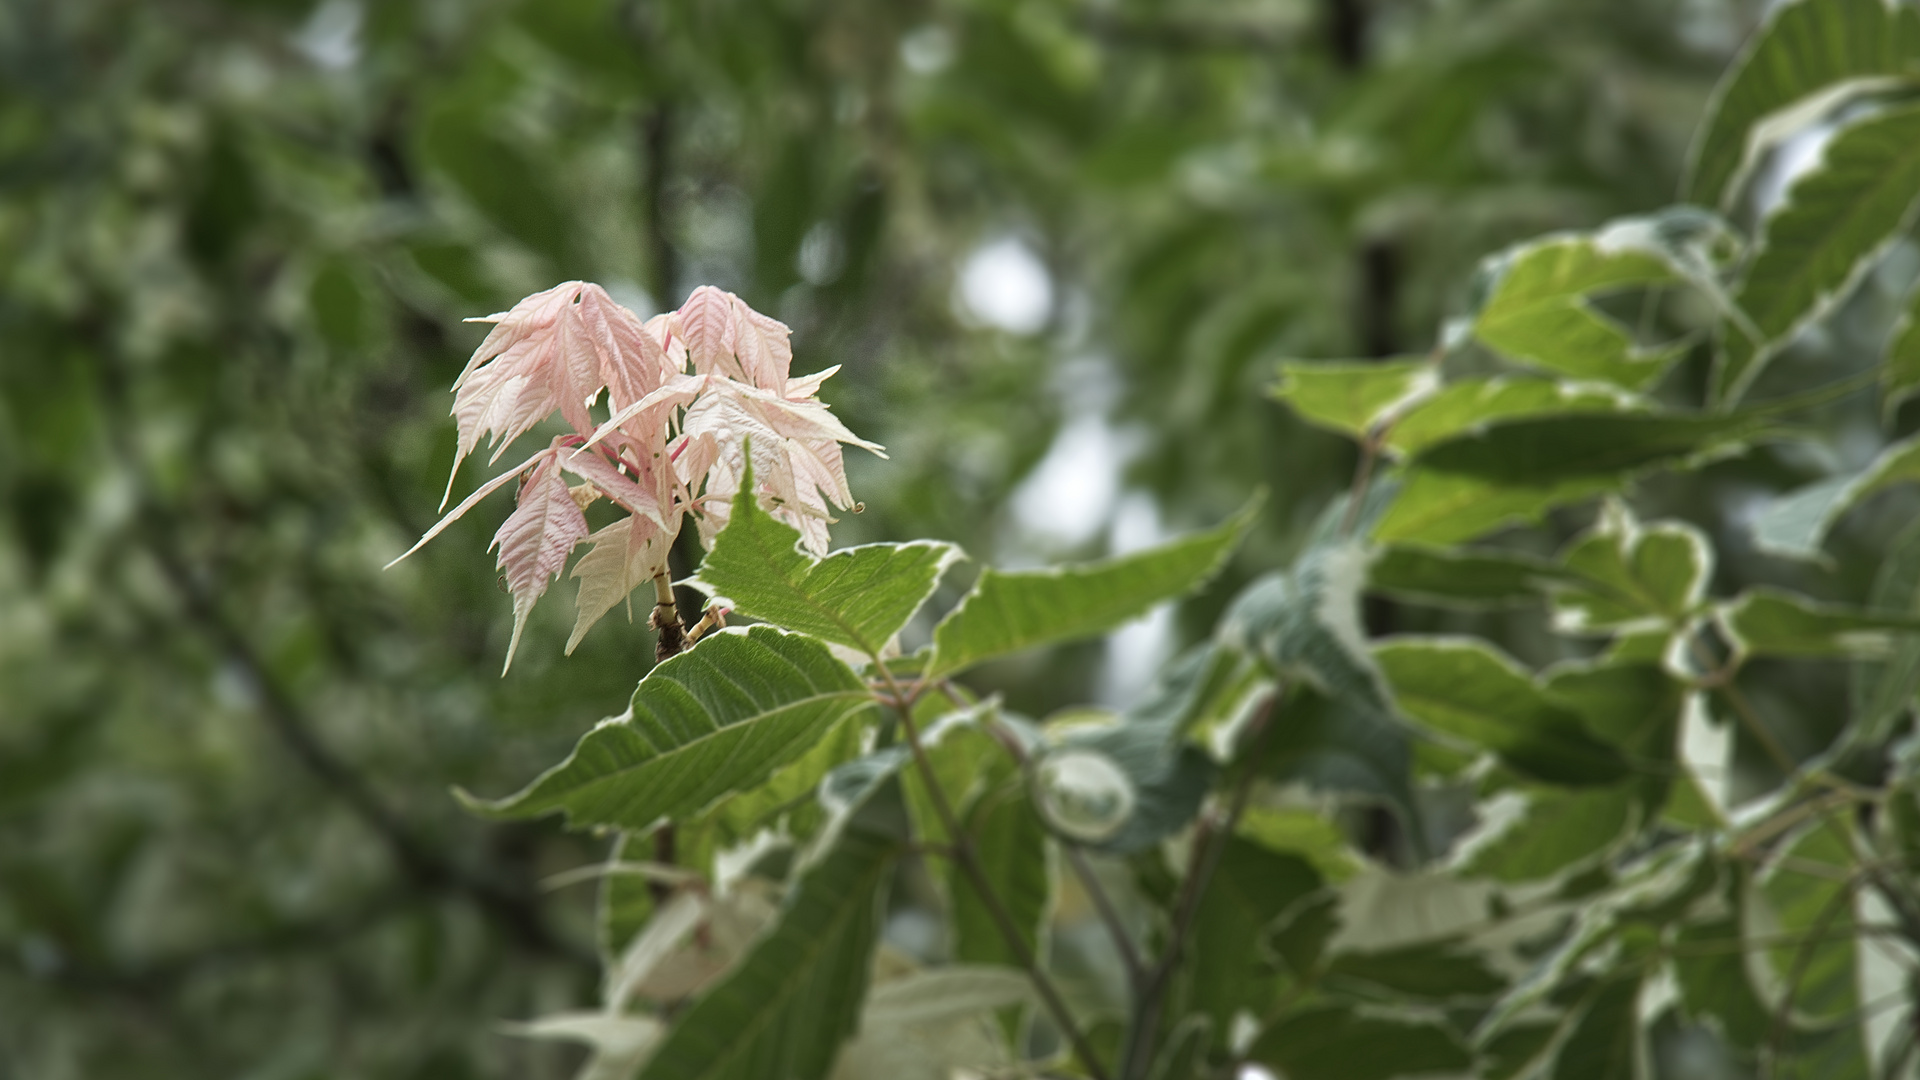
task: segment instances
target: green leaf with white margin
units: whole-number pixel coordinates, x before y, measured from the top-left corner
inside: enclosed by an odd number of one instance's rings
[[[1897,720],[1914,707],[1920,688],[1920,635],[1902,639],[1886,660],[1854,663],[1850,678],[1851,730],[1848,741],[1854,745],[1876,746],[1891,734]],[[1890,544],[1869,596],[1870,610],[1911,615],[1920,614],[1920,520],[1906,527]]]
[[[1829,478],[1774,499],[1755,518],[1752,526],[1756,548],[1781,557],[1822,560],[1821,547],[1830,529],[1841,516],[1864,499],[1900,483],[1920,480],[1920,435],[1887,446],[1869,465],[1854,475]]]
[[[794,1080],[824,1080],[843,1044],[856,1028],[868,984],[872,954],[880,929],[886,890],[899,849],[898,839],[854,816],[819,860],[800,875],[772,929],[755,943],[739,964],[680,1017],[635,1080],[757,1080],[777,1076]]]
[[[1184,1010],[1200,1011],[1212,1018],[1216,1031],[1230,1031],[1235,1014],[1245,1009],[1260,1017],[1272,1009],[1282,981],[1280,969],[1255,945],[1267,928],[1297,903],[1321,891],[1326,883],[1307,861],[1297,856],[1274,852],[1238,837],[1228,837],[1213,879],[1200,899],[1178,991],[1184,999]]]
[[[1292,687],[1279,705],[1257,766],[1260,775],[1280,782],[1295,781],[1317,790],[1384,802],[1397,812],[1418,848],[1423,842],[1418,805],[1412,794],[1410,735],[1403,724],[1350,698],[1332,698],[1304,685]]]
[[[1642,984],[1638,956],[1624,965],[1630,976],[1614,972],[1603,974],[1600,982],[1585,999],[1569,1033],[1556,1054],[1551,1080],[1635,1080],[1643,1074],[1639,1064],[1646,1058],[1639,1006]]]
[[[858,1035],[848,1043],[832,1075],[833,1080],[948,1080],[969,1070],[1001,1070],[1013,1065],[1013,1056],[988,1014],[1026,1004],[1033,996],[1028,976],[1015,969],[973,965],[947,965],[934,969],[917,971],[873,985],[861,1017]]]
[[[1755,416],[1624,415],[1537,418],[1507,422],[1438,444],[1419,455],[1407,466],[1400,494],[1373,532],[1376,540],[1442,545],[1465,541],[1505,525],[1537,521],[1552,508],[1617,490],[1640,474],[1707,454],[1731,449],[1765,428],[1765,419]]]
[[[800,532],[762,510],[753,495],[753,474],[750,465],[743,473],[731,520],[718,535],[691,584],[712,596],[724,596],[744,615],[876,655],[907,623],[935,589],[943,572],[963,554],[954,545],[932,541],[867,545],[836,551],[819,560],[799,547]]]
[[[1678,744],[1690,690],[1655,660],[1648,662],[1605,659],[1557,664],[1541,674],[1542,689],[1550,703],[1577,714],[1590,732],[1619,749],[1637,774],[1630,786],[1643,820],[1653,820],[1667,804],[1677,771]]]
[[[1439,389],[1440,381],[1435,364],[1428,358],[1330,362],[1285,361],[1281,366],[1283,381],[1270,392],[1309,422],[1355,438],[1366,438],[1380,423],[1401,415]]]
[[[967,596],[934,629],[934,653],[926,671],[929,679],[951,674],[983,661],[1053,643],[1099,635],[1150,611],[1154,606],[1192,593],[1218,572],[1256,513],[1261,500],[1258,495],[1224,524],[1147,550],[1090,563],[1030,571],[984,570]]]
[[[1858,1014],[1862,1001],[1855,871],[1859,862],[1844,819],[1827,815],[1796,833],[1763,871],[1756,887],[1778,925],[1770,936],[1781,942],[1763,952],[1789,1001],[1775,1001],[1774,1008],[1802,1021],[1838,1025],[1837,1036],[1797,1048],[1789,1075],[1797,1077],[1866,1077],[1872,1074]]]
[[[1889,657],[1902,635],[1920,634],[1920,615],[1819,603],[1797,594],[1770,587],[1756,587],[1715,608],[1715,621],[1738,657],[1762,656],[1873,659]]]
[[[516,795],[492,802],[460,794],[469,807],[489,816],[526,818],[563,810],[573,828],[602,824],[645,829],[661,818],[681,818],[698,813],[725,796],[760,783],[776,769],[799,758],[840,721],[874,705],[869,690],[821,641],[758,625],[740,633],[726,631],[708,636],[688,651],[658,664],[641,680],[626,714],[603,721],[582,738],[571,755]]]
[[[1631,827],[1636,820],[1634,792],[1626,785],[1576,790],[1544,788],[1503,792],[1478,808],[1484,822],[1462,839],[1454,854],[1452,863],[1460,874],[1512,884],[1553,878],[1571,869],[1585,867],[1610,853],[1632,836]]]
[[[1916,281],[1907,298],[1903,312],[1891,329],[1881,370],[1882,408],[1883,423],[1891,424],[1900,405],[1909,398],[1920,393],[1920,281]]]
[[[1521,605],[1538,601],[1549,583],[1571,577],[1565,569],[1550,560],[1522,552],[1488,549],[1427,547],[1420,545],[1391,545],[1379,551],[1368,568],[1368,589],[1410,602],[1470,610]]]
[[[1379,1080],[1430,1073],[1465,1073],[1471,1066],[1474,1058],[1451,1028],[1424,1012],[1395,1013],[1382,1010],[1360,1011],[1349,1003],[1315,1003],[1290,1009],[1262,1032],[1248,1052],[1248,1059],[1279,1071],[1291,1080]]]
[[[1679,626],[1701,603],[1712,571],[1713,551],[1710,542],[1695,526],[1669,520],[1643,526],[1622,501],[1606,501],[1595,526],[1571,542],[1559,559],[1572,578],[1555,584],[1551,591],[1554,629],[1567,634],[1614,633]]]
[[[965,810],[961,826],[973,848],[974,859],[1017,930],[1029,957],[1045,956],[1043,935],[1053,906],[1055,869],[1050,856],[1047,831],[1022,784],[1016,779],[988,791]],[[950,876],[950,918],[953,958],[962,962],[1024,967],[1025,963],[1002,935],[988,903],[968,874],[955,873]]]
[[[1905,3],[1890,4],[1883,0],[1804,0],[1772,6],[1764,26],[1752,38],[1716,88],[1693,148],[1686,185],[1687,201],[1704,206],[1732,207],[1744,177],[1767,148],[1759,128],[1763,121],[1824,92],[1849,85],[1864,89],[1913,74],[1920,63],[1920,17]]]
[[[1401,710],[1430,730],[1491,750],[1516,772],[1550,783],[1573,785],[1607,784],[1624,778],[1628,769],[1620,753],[1587,730],[1579,715],[1554,704],[1528,674],[1506,656],[1476,638],[1396,638],[1377,646],[1373,652]]]
[[[1649,400],[1603,383],[1580,383],[1541,377],[1504,375],[1472,377],[1454,380],[1399,418],[1387,433],[1385,448],[1399,456],[1416,454],[1447,439],[1484,429],[1492,423],[1536,417],[1589,414],[1644,413],[1652,409]]]
[[[1338,824],[1315,810],[1251,806],[1243,813],[1236,830],[1237,835],[1269,851],[1296,856],[1305,860],[1329,882],[1337,883],[1351,878],[1363,865]]]
[[[1373,551],[1361,540],[1382,504],[1393,498],[1394,485],[1376,484],[1348,529],[1346,497],[1335,501],[1322,514],[1303,552],[1289,570],[1265,574],[1246,587],[1233,601],[1219,623],[1216,641],[1257,659],[1274,675],[1282,679],[1302,679],[1333,697],[1356,702],[1383,713],[1387,702],[1366,645],[1359,604]]]
[[[1920,205],[1920,102],[1890,107],[1844,125],[1826,144],[1821,163],[1794,182],[1781,206],[1768,218],[1735,300],[1761,333],[1763,344],[1757,346],[1738,333],[1728,333],[1714,371],[1712,399],[1724,403],[1738,402],[1776,350],[1842,300],[1885,250],[1907,229]]]
[[[1510,359],[1577,379],[1605,382],[1631,391],[1643,390],[1660,378],[1680,353],[1672,349],[1642,350],[1624,327],[1592,306],[1591,296],[1627,289],[1677,284],[1686,280],[1669,262],[1651,251],[1607,244],[1605,231],[1597,236],[1561,236],[1530,244],[1500,255],[1488,271],[1495,279],[1491,293],[1475,315],[1472,329],[1478,339]]]

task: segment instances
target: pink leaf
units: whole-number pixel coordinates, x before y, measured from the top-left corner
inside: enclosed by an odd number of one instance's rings
[[[521,489],[517,506],[495,535],[493,544],[499,548],[498,568],[503,572],[514,601],[515,622],[503,675],[510,665],[532,606],[547,589],[552,579],[561,571],[571,550],[589,534],[587,524],[560,471],[558,446],[550,450]]]
[[[576,562],[571,575],[580,581],[576,601],[578,611],[576,623],[565,650],[570,656],[589,629],[613,607],[628,597],[632,590],[665,571],[667,551],[672,532],[664,533],[648,520],[637,515],[613,523],[587,538],[594,546]]]
[[[417,551],[488,495],[553,454],[553,450],[549,448],[538,452],[515,468],[492,479],[478,489],[438,522],[410,548],[400,556],[389,562],[383,569],[391,567]]]
[[[734,378],[745,378],[735,356],[736,342],[736,322],[732,307],[733,295],[712,286],[701,286],[693,291],[686,302],[674,315],[670,323],[676,336],[685,342],[695,374],[715,373]]]

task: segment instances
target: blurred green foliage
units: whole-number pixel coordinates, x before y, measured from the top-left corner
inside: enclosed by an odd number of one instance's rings
[[[1094,553],[1122,538],[1014,514],[1015,493],[1075,422],[1094,418],[1167,529],[1221,519],[1259,482],[1274,492],[1240,565],[1186,614],[1205,627],[1239,584],[1289,551],[1353,466],[1348,442],[1306,426],[1261,393],[1279,359],[1424,353],[1477,259],[1511,240],[1668,203],[1707,90],[1761,5],[1733,0],[1248,0],[1236,3],[500,0],[11,0],[0,22],[0,1077],[535,1077],[567,1075],[573,1052],[500,1036],[494,1023],[586,1003],[596,982],[587,889],[542,890],[541,879],[600,854],[591,838],[470,819],[446,790],[510,791],[624,699],[652,653],[645,626],[610,618],[565,660],[566,604],[537,612],[511,678],[496,676],[511,618],[482,550],[493,525],[477,515],[398,569],[379,569],[424,530],[454,444],[445,391],[481,334],[459,322],[571,277],[600,281],[636,307],[668,308],[697,283],[719,283],[794,326],[798,371],[845,364],[826,394],[854,430],[889,445],[890,460],[849,459],[866,512],[838,526],[838,543],[933,535],[1017,560]],[[1043,328],[998,329],[959,299],[969,255],[1011,237],[1040,258],[1054,287]],[[1817,475],[1815,464],[1760,454],[1755,462],[1649,488],[1652,501],[1718,530],[1754,495]],[[1013,701],[1032,713],[1085,697],[1101,654],[1083,646],[994,669]],[[1841,366],[1887,319],[1873,285],[1812,358]],[[1491,615],[1473,624],[1527,659],[1543,638]],[[1835,541],[1853,555],[1875,550],[1890,525],[1882,512]],[[1845,560],[1820,588],[1859,598],[1872,560]],[[1744,581],[1757,558],[1726,542],[1722,572]],[[1803,378],[1812,359],[1787,357],[1775,381]],[[1782,684],[1778,703],[1825,691]],[[1065,477],[1096,492],[1111,476]]]

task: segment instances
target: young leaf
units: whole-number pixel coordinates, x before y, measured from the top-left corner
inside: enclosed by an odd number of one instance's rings
[[[1920,480],[1920,435],[1886,447],[1868,466],[1854,475],[1828,478],[1773,500],[1753,521],[1754,544],[1761,550],[1783,557],[1820,560],[1823,541],[1834,523],[1851,508],[1872,495],[1900,483]]]
[[[753,627],[742,633],[725,632],[706,637],[694,648],[659,664],[640,681],[627,714],[603,721],[584,737],[571,755],[516,795],[492,802],[461,795],[471,808],[492,816],[526,818],[562,810],[572,826],[609,825],[645,829],[662,817],[678,818],[697,813],[725,795],[759,783],[780,766],[797,759],[842,719],[872,704],[865,685],[819,641],[767,627]]]
[[[1578,715],[1554,705],[1530,677],[1505,656],[1476,639],[1395,639],[1377,647],[1374,653],[1402,710],[1431,729],[1488,748],[1518,772],[1552,784],[1608,784],[1626,775],[1626,764],[1618,752],[1588,732]]]
[[[936,626],[928,677],[949,675],[985,660],[1046,644],[1102,634],[1162,603],[1188,594],[1216,574],[1257,510],[1258,498],[1220,526],[1144,551],[1091,563],[1033,571],[984,570],[968,596]]]
[[[719,533],[691,584],[714,596],[725,596],[741,613],[792,630],[810,634],[877,656],[938,585],[939,578],[961,552],[951,544],[924,541],[902,544],[877,544],[839,550],[821,560],[800,549],[801,533],[759,508],[751,466],[743,471],[728,527]]]
[[[1375,539],[1441,545],[1469,540],[1503,525],[1538,520],[1548,509],[1618,489],[1638,474],[1707,451],[1729,447],[1761,430],[1763,422],[1753,416],[1581,416],[1513,421],[1436,445],[1411,462],[1400,494],[1373,532]]]
[[[1715,619],[1738,656],[1784,656],[1822,658],[1883,658],[1894,648],[1897,634],[1920,634],[1920,614],[1870,610],[1815,602],[1800,595],[1769,587],[1755,587],[1716,607]]]
[[[1757,348],[1740,335],[1729,334],[1714,374],[1715,401],[1736,402],[1747,390],[1775,349],[1831,308],[1905,230],[1920,202],[1920,103],[1891,107],[1842,127],[1825,146],[1822,163],[1794,183],[1783,206],[1768,219],[1735,301],[1753,320],[1766,343]]]
[[[497,530],[492,543],[499,549],[498,568],[503,572],[514,601],[514,626],[502,674],[509,668],[532,607],[563,568],[570,551],[588,536],[588,527],[579,505],[573,500],[561,471],[557,449],[538,465],[519,492],[516,509]]]
[[[1686,186],[1687,201],[1704,206],[1731,206],[1739,189],[1739,182],[1761,150],[1755,129],[1764,119],[1840,85],[1882,82],[1911,73],[1920,57],[1920,19],[1908,5],[1875,0],[1800,0],[1771,7],[1766,23],[1747,45],[1716,89],[1693,148]]]
[[[1271,393],[1309,422],[1357,438],[1364,438],[1383,420],[1400,415],[1438,390],[1440,383],[1435,364],[1424,358],[1384,361],[1308,362],[1289,361],[1281,365],[1283,380]]]
[[[1650,405],[1645,399],[1605,384],[1572,382],[1536,377],[1493,376],[1461,379],[1450,383],[1414,407],[1388,430],[1386,448],[1402,456],[1418,453],[1445,440],[1482,429],[1493,423],[1536,417],[1649,411]]]
[[[1483,342],[1512,359],[1577,379],[1602,381],[1632,391],[1643,390],[1662,375],[1679,353],[1671,350],[1644,351],[1636,347],[1627,329],[1592,306],[1590,296],[1619,289],[1673,284],[1684,280],[1668,262],[1650,251],[1607,247],[1595,238],[1569,237],[1539,242],[1501,256],[1494,289],[1475,317],[1472,330]]]
[[[585,537],[594,546],[576,561],[570,576],[579,580],[576,623],[564,650],[569,656],[595,623],[614,607],[626,600],[634,589],[650,581],[656,573],[665,569],[667,549],[672,539],[639,515],[631,515]]]
[[[898,841],[855,820],[841,833],[822,859],[801,875],[773,929],[755,945],[734,970],[681,1016],[635,1080],[756,1080],[776,1076],[802,1080],[825,1080],[843,1041],[854,1032],[867,987],[872,953],[879,930],[885,891]]]

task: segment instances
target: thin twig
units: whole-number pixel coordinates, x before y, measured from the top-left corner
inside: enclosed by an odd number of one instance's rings
[[[912,715],[911,699],[906,695],[881,657],[873,655],[875,669],[887,686],[912,755],[926,785],[931,804],[949,838],[954,862],[962,869],[981,898],[991,918],[1084,1067],[1093,1080],[1107,1080],[1107,1074],[1056,987],[1039,962],[980,866],[970,835],[962,829],[928,755]]]

